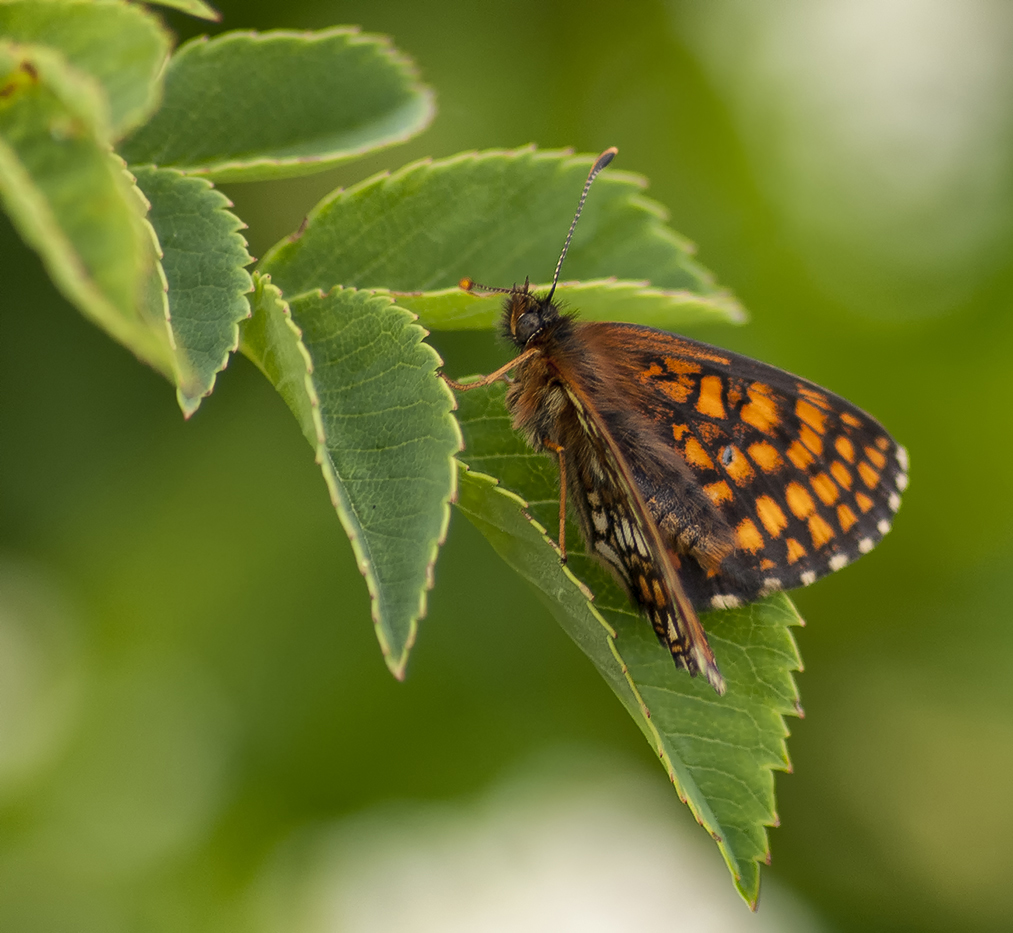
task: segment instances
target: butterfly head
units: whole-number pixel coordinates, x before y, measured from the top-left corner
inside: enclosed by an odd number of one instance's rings
[[[527,280],[522,288],[516,287],[510,291],[504,302],[504,312],[503,323],[507,336],[521,348],[525,348],[533,340],[545,332],[550,325],[559,320],[560,315],[558,307],[547,297],[543,298],[529,291]]]

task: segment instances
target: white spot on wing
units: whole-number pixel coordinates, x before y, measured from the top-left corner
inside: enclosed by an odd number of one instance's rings
[[[761,595],[766,595],[781,590],[783,585],[781,580],[777,578],[765,578],[761,590]]]
[[[903,492],[907,488],[909,481],[908,476],[902,472],[896,478],[896,486],[899,491]]]
[[[600,508],[601,501],[598,493],[592,489],[587,492],[587,499],[592,508]]]
[[[808,586],[816,581],[816,573],[812,571],[807,571],[800,575],[800,581],[803,586]]]
[[[902,469],[906,473],[909,471],[909,457],[905,447],[902,446],[897,448],[896,454],[896,458]]]
[[[714,595],[711,600],[711,605],[716,609],[731,609],[739,607],[742,601],[737,597],[733,595]]]
[[[623,539],[628,548],[632,549],[634,545],[633,535],[629,521],[624,516],[620,523]]]
[[[608,518],[604,511],[592,511],[592,520],[595,528],[599,535],[605,535],[609,526]]]
[[[860,553],[864,554],[870,552],[874,547],[874,541],[870,538],[867,537],[860,540],[857,546]]]
[[[888,505],[892,512],[896,512],[900,506],[900,496],[895,492],[890,494],[888,501]]]
[[[885,519],[883,519],[878,522],[877,529],[881,535],[885,535],[891,530],[891,526],[890,522]]]
[[[836,571],[841,569],[849,563],[849,557],[845,554],[837,554],[830,558],[828,563],[831,570]]]
[[[627,575],[626,570],[617,552],[604,540],[599,540],[595,542],[595,549],[600,555],[605,560],[621,572],[625,579]]]

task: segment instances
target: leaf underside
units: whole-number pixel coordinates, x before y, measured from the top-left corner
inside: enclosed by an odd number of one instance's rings
[[[55,50],[0,42],[0,191],[5,209],[24,240],[38,252],[56,286],[79,310],[156,369],[172,379],[174,363],[165,316],[164,292],[156,245],[145,219],[145,204],[121,161],[110,149],[108,113],[100,85],[73,67]]]
[[[186,176],[176,170],[134,165],[130,168],[150,205],[149,217],[163,251],[162,263],[167,280],[170,322],[181,379],[176,389],[183,414],[190,416],[213,388],[216,374],[224,368],[231,353],[239,342],[239,321],[250,315],[247,293],[252,289],[252,280],[245,267],[253,261],[239,232],[243,225],[228,209],[233,205],[205,179]]]
[[[108,0],[12,0],[0,4],[0,35],[10,41],[48,46],[62,54],[70,66],[98,81],[108,101],[112,139],[116,139],[143,122],[157,107],[161,91],[160,73],[170,49],[170,37],[157,20],[138,7]]]
[[[802,623],[789,599],[782,594],[740,609],[706,614],[701,618],[727,683],[727,693],[719,698],[705,682],[676,669],[667,651],[658,642],[648,622],[639,617],[616,582],[602,566],[586,554],[576,523],[568,523],[568,566],[560,567],[557,551],[542,533],[546,527],[555,530],[558,519],[558,477],[552,460],[532,452],[511,428],[504,402],[505,389],[501,384],[460,394],[458,415],[467,444],[459,459],[476,473],[462,475],[459,506],[507,561],[542,593],[557,620],[597,667],[660,756],[678,792],[700,822],[715,838],[743,898],[754,907],[759,893],[759,861],[769,858],[766,826],[776,825],[773,771],[788,769],[785,716],[800,712],[792,672],[801,668],[790,626]],[[577,579],[595,594],[589,604]],[[494,474],[502,485],[498,486],[481,474]]]
[[[153,118],[123,143],[122,151],[127,161],[173,167],[220,181],[262,180],[317,172],[385,146],[404,141],[427,127],[434,113],[432,93],[417,81],[412,64],[383,37],[364,35],[351,28],[336,28],[314,33],[277,31],[265,33],[231,32],[209,40],[205,36],[184,44],[170,60],[165,76],[164,102]]]
[[[414,321],[414,316],[393,304],[389,298],[351,289],[305,294],[288,302],[289,322],[281,295],[267,282],[258,278],[254,318],[243,326],[243,349],[275,385],[291,407],[316,452],[340,518],[350,538],[372,598],[375,627],[387,665],[396,676],[402,677],[432,583],[435,559],[449,521],[449,503],[456,490],[455,452],[460,449],[460,432],[451,414],[454,400],[443,382],[433,375],[441,360],[422,340],[425,333]]]
[[[221,14],[202,0],[145,0],[150,5],[155,5],[173,8],[198,18],[216,22],[221,20]]]
[[[702,324],[739,323],[744,319],[744,313],[736,300],[729,293],[698,294],[687,290],[654,288],[645,282],[621,281],[611,278],[580,282],[560,282],[553,296],[564,312],[576,312],[582,320],[623,321],[666,329]],[[422,324],[431,330],[491,330],[498,325],[503,313],[503,295],[498,293],[467,292],[458,287],[428,292],[386,292],[401,306],[418,314]],[[546,294],[550,284],[530,286],[535,293]]]

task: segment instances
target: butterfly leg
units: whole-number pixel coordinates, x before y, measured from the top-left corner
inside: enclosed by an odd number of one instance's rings
[[[565,459],[563,455],[565,448],[549,440],[542,442],[547,449],[557,454],[559,463],[560,489],[559,532],[558,541],[561,554],[561,562],[565,564],[567,560],[565,539],[566,475]]]
[[[462,384],[451,379],[443,373],[438,374],[451,388],[460,391],[465,391],[486,386],[506,377],[509,372],[528,359],[540,352],[538,348],[529,348],[512,360],[492,373],[481,377],[473,382]]]

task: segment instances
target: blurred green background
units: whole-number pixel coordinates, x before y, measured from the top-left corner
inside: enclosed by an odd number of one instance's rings
[[[436,124],[414,142],[319,177],[227,188],[258,257],[330,189],[419,157],[530,143],[594,153],[617,144],[621,169],[641,172],[703,260],[752,312],[746,327],[693,333],[814,379],[872,412],[911,450],[912,482],[893,532],[873,555],[796,596],[809,625],[798,636],[807,671],[798,677],[807,719],[790,723],[794,774],[777,776],[781,827],[772,831],[771,901],[753,918],[736,899],[713,846],[691,850],[721,881],[708,896],[731,904],[744,929],[789,929],[775,901],[802,911],[801,930],[994,931],[1013,929],[1013,793],[1013,573],[1013,440],[1009,431],[1013,362],[1013,8],[999,0],[902,0],[663,2],[252,2],[221,2],[222,28],[316,28],[352,22],[392,36],[439,94]],[[465,813],[515,774],[529,790],[567,766],[564,787],[629,775],[620,792],[595,798],[589,815],[617,799],[691,841],[703,835],[680,806],[641,736],[594,670],[472,528],[456,514],[405,683],[389,677],[372,634],[366,591],[306,443],[281,400],[247,361],[236,357],[194,420],[184,425],[169,387],[65,304],[4,219],[0,229],[0,929],[21,931],[342,930],[338,909],[295,920],[314,846],[297,841],[330,826],[355,850],[375,822],[394,834],[424,813]],[[489,335],[433,337],[453,373],[487,371],[507,354]],[[673,873],[664,914],[619,925],[551,926],[544,929],[702,929],[683,913],[692,884]],[[593,887],[607,889],[624,862],[620,845],[614,866],[602,857]],[[206,26],[169,12],[182,41]]]

